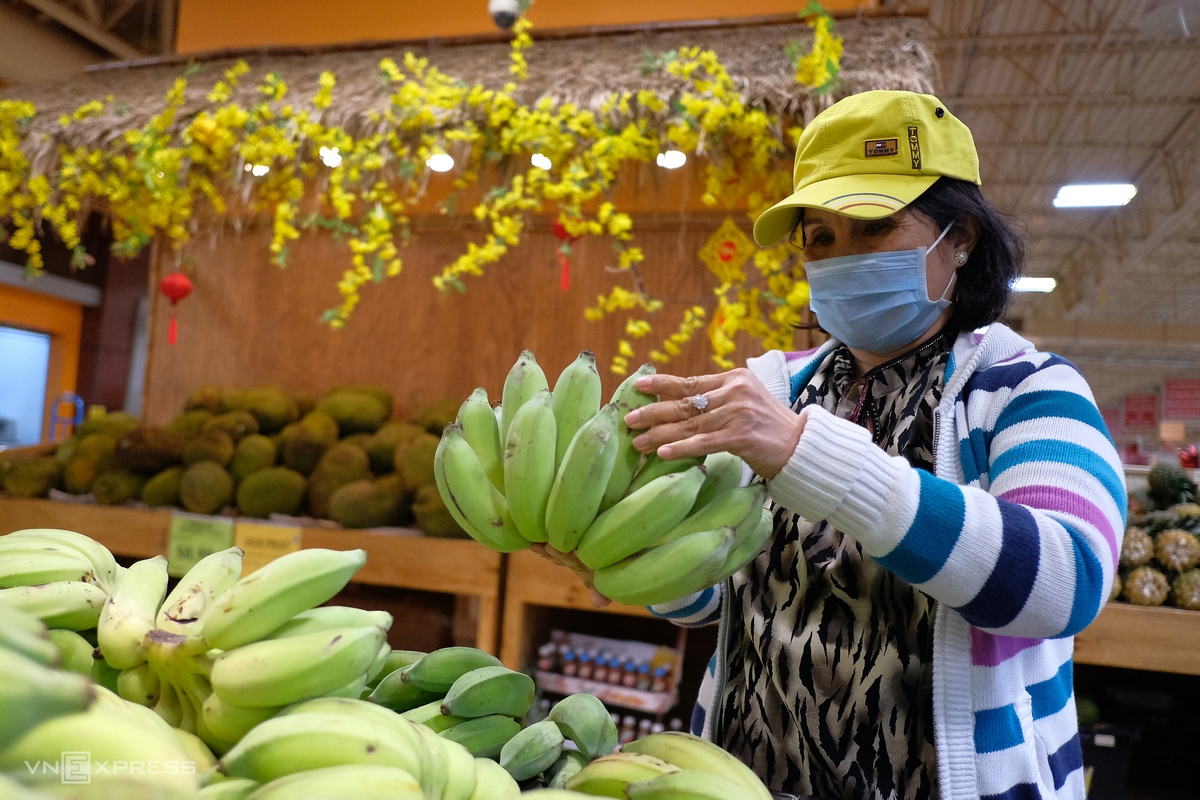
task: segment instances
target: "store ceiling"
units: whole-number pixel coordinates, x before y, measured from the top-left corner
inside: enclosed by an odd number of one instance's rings
[[[999,207],[1024,219],[1031,251],[1027,274],[1056,277],[1060,288],[1051,296],[1023,298],[1017,309],[1031,323],[1056,317],[1076,322],[1200,325],[1200,24],[1187,35],[1152,35],[1142,30],[1148,14],[1171,4],[1200,19],[1200,3],[1169,4],[1163,0],[936,0],[930,6],[930,36],[941,66],[940,96],[973,130],[978,147],[985,192]],[[1132,182],[1139,192],[1129,206],[1109,210],[1055,209],[1050,202],[1062,183]]]

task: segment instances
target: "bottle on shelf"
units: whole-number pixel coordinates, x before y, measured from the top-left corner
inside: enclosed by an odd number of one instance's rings
[[[623,717],[618,739],[619,744],[626,744],[634,740],[636,736],[637,724],[636,718],[632,715],[627,715]]]
[[[623,667],[623,658],[619,655],[613,655],[609,660],[609,665],[607,678],[607,682],[612,685],[621,685],[624,672]]]
[[[650,691],[652,682],[650,672],[650,667],[648,663],[642,661],[637,668],[637,678],[635,688],[641,691]]]
[[[578,667],[574,651],[568,648],[561,655],[561,670],[563,675],[569,677],[575,677],[578,671]]]
[[[677,718],[672,718],[669,722],[669,729],[673,731],[679,731],[683,730],[683,723],[682,719],[675,717]]]
[[[659,666],[654,670],[652,678],[650,691],[658,693],[664,693],[669,691],[669,678],[666,666]]]
[[[606,682],[608,674],[608,653],[602,652],[596,656],[593,668],[592,680],[599,682]]]
[[[647,718],[644,718],[638,723],[637,738],[643,738],[649,735],[652,731],[653,723],[651,719]]]
[[[637,683],[637,665],[632,659],[625,661],[621,683],[625,688],[635,688]]]
[[[526,721],[530,724],[545,719],[549,715],[551,708],[551,703],[549,698],[542,697],[527,714]]]
[[[549,641],[538,649],[538,656],[537,667],[539,671],[548,672],[554,671],[556,664],[557,647]]]
[[[592,653],[585,651],[581,651],[577,657],[577,676],[582,679],[591,680],[593,675],[593,662]]]
[[[661,721],[657,721],[652,724],[651,729],[651,734],[655,734],[664,732],[665,727]]]

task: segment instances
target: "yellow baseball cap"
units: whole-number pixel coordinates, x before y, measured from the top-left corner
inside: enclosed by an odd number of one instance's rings
[[[754,224],[753,237],[760,246],[772,246],[787,236],[799,222],[803,207],[824,208],[856,219],[877,219],[890,215],[914,201],[942,175],[980,184],[978,157],[970,130],[934,96],[904,91],[869,91],[844,98],[816,116],[799,137],[794,168],[794,193],[762,214]]]

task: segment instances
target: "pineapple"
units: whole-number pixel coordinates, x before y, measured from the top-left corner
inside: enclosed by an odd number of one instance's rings
[[[1154,541],[1145,530],[1135,527],[1130,527],[1125,534],[1121,549],[1120,560],[1120,565],[1128,568],[1144,566],[1154,557],[1155,548]]]
[[[1177,577],[1172,587],[1172,605],[1184,609],[1200,611],[1200,569],[1193,569]]]
[[[1154,465],[1147,478],[1149,499],[1160,509],[1165,509],[1180,503],[1189,503],[1197,496],[1197,487],[1180,466],[1163,461]]]
[[[1200,563],[1200,542],[1192,533],[1179,529],[1172,529],[1160,533],[1157,538],[1155,555],[1158,561],[1173,572],[1183,572],[1191,569]]]
[[[1160,606],[1166,601],[1170,587],[1165,575],[1152,567],[1142,566],[1133,570],[1126,578],[1123,591],[1124,595],[1131,603],[1146,606]]]

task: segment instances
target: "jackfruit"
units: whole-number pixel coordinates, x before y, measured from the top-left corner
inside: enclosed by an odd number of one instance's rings
[[[357,480],[371,477],[369,460],[364,449],[351,444],[338,443],[327,451],[311,474],[307,491],[307,501],[310,514],[320,519],[328,516],[330,498],[338,488]]]
[[[395,468],[395,451],[425,432],[422,427],[406,422],[391,421],[384,424],[372,437],[366,447],[373,472],[380,475],[393,472]]]
[[[280,389],[275,387],[258,387],[235,393],[226,399],[226,405],[235,410],[242,410],[253,415],[257,422],[258,428],[257,432],[266,434],[278,432],[287,425],[300,419],[297,403]]]
[[[253,473],[243,480],[237,491],[237,506],[244,515],[266,518],[273,513],[289,515],[296,515],[301,509],[305,495],[306,483],[305,477],[299,473],[284,467],[269,467]]]
[[[441,538],[470,538],[468,534],[458,525],[448,511],[436,485],[427,485],[418,490],[412,507],[417,527],[430,536]]]
[[[51,488],[58,488],[61,478],[62,467],[53,456],[42,456],[12,461],[4,480],[4,487],[7,492],[19,497],[45,497]]]
[[[246,390],[238,389],[230,389],[223,392],[221,396],[221,400],[216,410],[217,413],[225,413],[229,411],[238,409],[244,407],[244,397]]]
[[[74,449],[74,453],[63,469],[63,488],[68,492],[74,494],[85,494],[91,491],[92,484],[98,475],[120,468],[115,452],[116,439],[105,433],[91,433],[80,438]]]
[[[105,505],[118,505],[139,497],[145,482],[144,477],[128,469],[121,469],[100,474],[92,484],[91,492],[97,503]]]
[[[214,514],[232,501],[234,492],[233,479],[223,467],[209,460],[203,460],[193,463],[184,470],[180,485],[180,499],[184,508],[194,513],[205,514]]]
[[[81,495],[91,492],[91,488],[97,476],[97,463],[95,459],[85,456],[76,456],[66,463],[62,470],[62,481],[64,491],[72,494]]]
[[[139,428],[124,434],[115,445],[116,460],[125,468],[139,473],[154,474],[181,462],[183,451],[187,442],[185,438],[161,428]]]
[[[217,385],[206,385],[196,389],[190,393],[184,405],[185,412],[196,409],[205,409],[213,413],[218,413],[222,408],[223,390]]]
[[[139,419],[124,411],[117,411],[85,419],[74,434],[81,438],[94,433],[103,433],[109,435],[115,440],[125,433],[140,426]]]
[[[74,454],[80,440],[78,436],[72,436],[58,444],[55,450],[54,455],[61,465],[66,465]]]
[[[180,504],[180,489],[184,468],[180,466],[174,466],[163,471],[148,480],[141,489],[141,501],[153,507],[170,506],[176,506]]]
[[[226,430],[235,443],[247,435],[258,433],[259,429],[258,423],[254,415],[247,411],[239,409],[235,409],[212,417],[205,422],[203,431],[207,432],[216,429]]]
[[[416,410],[409,419],[411,423],[426,429],[429,433],[440,436],[445,426],[451,424],[456,420],[458,411],[461,403],[445,399],[427,404]]]
[[[1154,465],[1147,476],[1148,486],[1148,498],[1160,509],[1166,509],[1179,503],[1191,502],[1197,496],[1197,486],[1179,465],[1164,461]]]
[[[217,428],[205,432],[200,436],[188,442],[183,451],[182,459],[184,466],[189,465],[202,461],[211,461],[222,467],[226,466],[232,458],[235,448],[234,442],[230,434],[223,429]]]
[[[316,409],[318,402],[317,398],[309,392],[303,391],[292,393],[291,398],[296,405],[299,418],[302,418],[312,411]]]
[[[166,426],[166,430],[188,439],[198,436],[203,432],[205,424],[214,414],[207,409],[193,409],[182,413],[170,421]]]
[[[259,434],[252,434],[245,437],[237,444],[229,469],[231,475],[235,481],[240,484],[249,475],[257,471],[274,465],[276,460],[276,448],[269,437]]]
[[[375,480],[365,479],[354,481],[340,487],[329,500],[329,518],[348,528],[368,528],[394,526],[402,523],[406,504],[406,496],[398,476],[393,475]]]
[[[378,398],[364,392],[352,390],[336,390],[327,395],[318,408],[325,412],[337,422],[341,437],[361,432],[373,433],[380,428],[387,418],[388,412],[386,405]]]
[[[365,433],[358,433],[346,437],[341,440],[342,442],[351,444],[359,447],[366,451],[368,445],[373,437],[373,434]]]
[[[363,385],[334,387],[329,393],[330,394],[340,391],[347,391],[356,392],[369,395],[374,397],[382,403],[386,411],[385,419],[391,417],[394,405],[393,396],[391,392],[377,385],[369,384],[361,384]]]
[[[440,438],[432,434],[422,433],[402,447],[397,448],[394,462],[396,472],[402,477],[405,489],[414,494],[422,487],[435,484],[434,471],[434,459]]]
[[[311,473],[327,449],[338,441],[338,425],[327,413],[317,410],[309,413],[298,422],[286,427],[282,433],[282,462],[284,466],[306,475]]]

